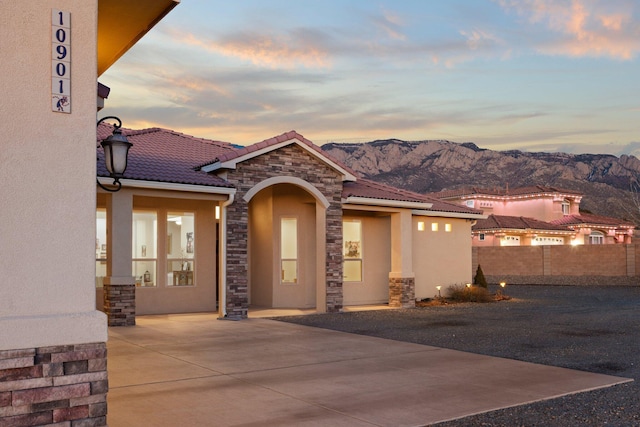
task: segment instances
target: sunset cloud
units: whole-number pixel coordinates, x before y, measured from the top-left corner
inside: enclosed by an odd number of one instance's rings
[[[328,68],[331,64],[328,51],[318,40],[323,39],[324,35],[316,31],[297,29],[288,34],[280,34],[241,32],[228,34],[216,40],[203,38],[192,33],[179,33],[174,31],[172,35],[174,39],[184,44],[201,48],[211,52],[253,63],[258,66],[272,68],[293,68],[299,66],[307,68]]]
[[[380,15],[376,15],[372,17],[372,21],[377,28],[381,29],[386,36],[394,40],[405,41],[407,38],[403,31],[404,19],[398,14],[390,10],[386,10]]]
[[[606,0],[498,0],[499,4],[507,10],[512,10],[535,25],[543,25],[557,36],[535,45],[538,51],[547,54],[580,57],[608,57],[620,60],[630,60],[640,52],[640,29],[632,19],[635,6],[634,1],[625,1],[613,2]]]

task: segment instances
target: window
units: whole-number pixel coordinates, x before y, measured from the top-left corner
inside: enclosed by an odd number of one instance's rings
[[[97,209],[96,214],[96,244],[95,248],[96,252],[96,288],[102,288],[104,279],[106,277],[107,257],[107,242],[106,219],[106,209]]]
[[[343,223],[343,280],[347,282],[362,282],[362,225],[360,220],[345,220]]]
[[[604,233],[597,231],[592,231],[589,237],[589,243],[592,244],[604,244]]]
[[[480,233],[479,235],[479,239],[480,241],[484,241],[485,239],[485,233]]]
[[[566,200],[565,199],[562,203],[562,211],[563,215],[569,215],[570,213],[570,202]]]
[[[425,229],[425,223],[423,221],[419,221],[417,225],[418,232],[419,231],[424,231]]]
[[[298,259],[297,236],[297,218],[281,218],[281,223],[280,232],[281,236],[280,245],[281,271],[281,283],[297,283],[297,269]]]
[[[432,223],[431,226],[432,231],[437,232],[438,230],[438,223]]]
[[[193,212],[168,212],[167,217],[167,286],[194,286],[195,259],[195,237],[194,233],[195,225],[195,216]]]
[[[448,223],[446,224],[445,225],[445,232],[451,232],[452,230],[452,225]]]
[[[502,237],[501,242],[500,240],[501,246],[520,246],[520,236],[507,235],[507,236]]]
[[[144,212],[134,211],[132,221],[132,253],[133,257],[132,264],[132,271],[136,282],[136,286],[149,287],[156,287],[157,247],[157,216],[156,212]]]
[[[474,200],[466,200],[465,205],[466,203],[466,206],[470,208],[474,208]]]

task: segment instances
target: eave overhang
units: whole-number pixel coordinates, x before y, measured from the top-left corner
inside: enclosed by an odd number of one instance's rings
[[[179,4],[181,0],[98,0],[98,26],[97,49],[98,76],[102,75],[105,71],[123,55],[139,40],[159,22],[163,17]]]
[[[416,216],[439,217],[468,219],[472,220],[487,219],[488,216],[483,214],[466,213],[460,212],[433,211],[430,210],[415,210],[411,213]]]
[[[186,184],[165,182],[128,179],[120,179],[123,188],[151,189],[156,190],[177,191],[197,193],[217,194],[226,196],[233,195],[238,191],[234,188],[228,187],[218,187],[203,185]],[[113,183],[113,178],[107,177],[98,177],[98,181],[107,187]]]
[[[381,207],[386,207],[410,209],[429,209],[432,205],[431,203],[421,202],[415,202],[372,198],[351,196],[344,199],[342,199],[342,204],[363,205]]]

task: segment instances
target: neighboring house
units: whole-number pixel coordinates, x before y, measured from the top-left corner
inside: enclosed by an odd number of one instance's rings
[[[95,265],[91,252],[94,246],[95,220],[95,150],[97,78],[179,3],[172,0],[67,0],[52,2],[38,0],[0,1],[2,56],[0,123],[1,135],[0,166],[2,213],[0,234],[0,426],[51,425],[106,425],[108,384],[106,343],[108,332],[105,314],[95,309]]]
[[[499,215],[489,215],[488,218],[479,220],[472,228],[472,246],[524,246],[547,245],[561,245],[570,244],[576,233],[564,226],[560,225],[556,225],[531,218]]]
[[[579,192],[547,186],[532,186],[512,189],[481,189],[475,188],[444,191],[430,195],[442,200],[481,210],[489,217],[479,221],[473,226],[472,241],[473,246],[513,246],[601,244],[630,243],[635,225],[619,219],[580,213],[579,206],[583,195]]]
[[[314,308],[319,312],[340,310],[346,305],[385,303],[398,307],[414,306],[416,298],[433,297],[436,286],[468,282],[471,278],[471,246],[468,238],[474,221],[485,217],[480,211],[363,179],[294,130],[247,147],[197,138],[164,129],[151,129],[123,132],[133,144],[121,192],[107,193],[98,188],[98,234],[96,242],[99,293],[103,293],[107,315],[117,324],[122,303],[113,299],[112,290],[122,291],[122,285],[128,286],[136,304],[127,321],[134,322],[135,313],[168,313],[219,310],[220,317],[246,318],[249,306],[287,308]],[[98,147],[98,175],[108,184],[102,160],[102,150]],[[98,139],[106,137],[111,129],[106,125],[99,128]]]
[[[635,225],[627,221],[620,220],[613,218],[590,214],[583,213],[578,215],[568,215],[556,220],[552,220],[552,224],[564,226],[571,230],[575,231],[578,244],[613,244],[617,243],[626,244],[630,244],[632,241]]]

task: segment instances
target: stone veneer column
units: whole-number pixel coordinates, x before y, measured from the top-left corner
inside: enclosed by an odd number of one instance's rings
[[[406,308],[415,307],[415,277],[412,267],[412,215],[410,210],[404,210],[391,215],[391,271],[389,275],[389,306]]]
[[[103,309],[108,319],[108,326],[135,326],[135,279],[132,275],[132,225],[133,197],[132,193],[126,190],[122,190],[116,193],[110,194],[107,198],[107,229],[109,233],[107,241],[108,256],[107,261],[107,273],[103,283]]]
[[[415,307],[415,278],[399,277],[389,277],[389,307],[397,307],[408,308]]]
[[[248,258],[247,253],[248,249],[248,204],[240,197],[236,194],[235,201],[227,207],[226,268],[226,301],[222,301],[226,306],[226,312],[227,318],[234,319],[243,319],[248,317]]]
[[[65,345],[16,350],[0,350],[0,426],[26,426],[45,425],[90,427],[107,425],[106,420],[107,408],[106,397],[108,389],[107,370],[107,352],[105,343],[91,343],[87,344]]]

